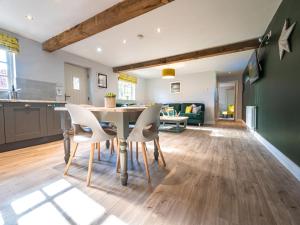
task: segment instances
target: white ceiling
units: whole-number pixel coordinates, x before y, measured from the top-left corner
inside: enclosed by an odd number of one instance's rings
[[[104,10],[121,1],[122,0],[0,0],[1,11],[0,16],[0,28],[10,31],[39,42],[43,42],[48,39],[72,27],[94,15]],[[25,17],[29,14],[33,16],[33,21],[28,21]]]
[[[168,4],[139,17],[133,19],[122,24],[86,39],[64,48],[65,50],[103,63],[110,66],[117,66],[188,52],[240,41],[260,36],[264,33],[274,14],[282,0],[195,0],[176,0]],[[144,35],[144,39],[140,40],[135,36],[140,33]],[[101,47],[103,51],[99,54],[96,50],[97,46]],[[156,32],[157,27],[161,27],[161,34]],[[125,45],[121,42],[124,38],[128,41]]]
[[[176,0],[171,3],[98,34],[64,48],[64,50],[101,63],[110,66],[117,66],[198,50],[257,37],[263,34],[282,0],[180,0]],[[0,0],[1,7],[0,20],[0,28],[14,32],[37,41],[42,42],[115,4],[121,0],[41,0]],[[182,70],[192,72],[196,70],[224,70],[233,71],[248,60],[250,53],[239,53],[235,55],[222,56],[188,62]],[[29,13],[34,17],[34,21],[29,21],[24,18]],[[141,40],[137,39],[137,33],[146,36]],[[161,33],[156,32],[157,27],[161,27]],[[103,50],[99,53],[95,50],[99,47]],[[126,44],[122,43],[124,39],[128,40]]]

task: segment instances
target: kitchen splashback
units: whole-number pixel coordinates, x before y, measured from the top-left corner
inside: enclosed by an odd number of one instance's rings
[[[30,100],[34,99],[35,100],[51,100],[55,101],[56,99],[56,83],[45,82],[41,81],[29,80],[30,79],[17,78],[16,83],[17,81],[17,88],[21,90],[18,96],[19,99],[23,99]],[[8,97],[8,93],[6,92],[0,92],[0,99],[7,99]]]

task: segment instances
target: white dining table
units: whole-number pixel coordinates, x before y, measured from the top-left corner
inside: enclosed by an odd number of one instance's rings
[[[117,128],[117,136],[120,142],[120,162],[121,184],[126,186],[128,181],[127,164],[128,159],[127,152],[127,144],[126,140],[129,135],[129,122],[136,122],[138,118],[141,113],[146,107],[121,107],[111,108],[99,107],[84,105],[84,107],[92,112],[100,122],[111,122],[115,124]],[[64,143],[64,159],[67,164],[70,156],[70,138],[71,120],[67,108],[63,107],[56,107],[55,110],[60,112],[61,120],[61,128],[63,129]],[[158,160],[159,153],[155,144],[154,156],[155,160]]]

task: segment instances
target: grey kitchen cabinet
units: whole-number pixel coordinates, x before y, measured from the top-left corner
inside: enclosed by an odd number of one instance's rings
[[[6,143],[10,143],[19,141],[32,139],[47,136],[47,129],[46,118],[47,114],[46,109],[47,104],[31,103],[8,103],[4,105],[5,130]]]
[[[50,136],[55,135],[62,134],[61,124],[60,113],[60,112],[55,111],[54,108],[62,105],[52,104],[47,104],[47,135]]]
[[[3,104],[0,103],[0,144],[4,144],[5,142],[5,136],[4,121],[4,115],[3,108]]]

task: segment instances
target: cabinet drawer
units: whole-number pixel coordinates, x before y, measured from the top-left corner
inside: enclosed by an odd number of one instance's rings
[[[46,113],[47,111],[47,135],[49,136],[53,135],[62,134],[61,124],[60,113],[60,112],[55,111],[54,108],[57,107],[61,106],[63,105],[51,104],[47,104],[47,108]]]
[[[4,105],[5,129],[6,143],[8,143],[25,140],[42,137],[47,135],[46,120],[46,105],[39,104],[21,103],[11,103]]]

